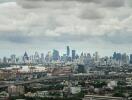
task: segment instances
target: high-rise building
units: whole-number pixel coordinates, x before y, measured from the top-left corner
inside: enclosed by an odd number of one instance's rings
[[[12,54],[14,55],[11,55],[11,63],[15,64],[16,62],[16,55]]]
[[[45,54],[41,53],[41,63],[44,63],[45,59],[44,60],[44,55]]]
[[[31,55],[29,58],[30,63],[35,63],[34,60],[34,55]]]
[[[117,56],[116,52],[114,52],[113,57],[113,59],[116,59],[116,54]]]
[[[50,50],[46,55],[45,58],[46,63],[48,63],[52,61],[52,55]]]
[[[8,59],[5,57],[3,57],[3,62],[4,64],[8,63]]]
[[[76,51],[74,50],[72,50],[72,59],[73,61],[76,57]]]
[[[36,51],[34,57],[35,63],[39,63],[40,59],[38,51],[37,53]]]
[[[94,61],[99,61],[99,56],[98,52],[96,52],[92,55],[94,56]]]
[[[119,61],[123,58],[122,57],[121,53],[117,53],[116,56],[116,60]]]
[[[25,52],[23,58],[24,63],[27,63],[29,59],[27,52]]]
[[[61,61],[62,61],[66,62],[67,60],[67,55],[65,54],[64,53],[62,57],[61,55]]]
[[[59,55],[59,51],[55,50],[53,50],[53,56],[52,56],[54,61],[55,61],[59,60],[60,56]]]
[[[132,64],[132,54],[130,54],[130,64]]]
[[[70,55],[70,48],[71,47],[67,46],[67,54],[68,58]]]
[[[122,64],[128,64],[129,62],[129,56],[125,53],[123,54],[122,55]]]

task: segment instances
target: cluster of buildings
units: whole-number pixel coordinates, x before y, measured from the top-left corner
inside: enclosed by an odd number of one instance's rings
[[[114,52],[113,56],[107,57],[109,56],[101,57],[100,57],[98,52],[96,52],[92,55],[89,53],[83,53],[83,51],[80,55],[76,53],[76,50],[70,50],[70,48],[71,47],[67,46],[66,53],[62,55],[61,56],[59,51],[54,49],[53,52],[49,51],[48,53],[44,55],[44,53],[39,54],[38,52],[34,52],[36,53],[33,55],[28,55],[26,51],[23,56],[19,57],[18,57],[14,54],[9,57],[10,58],[4,57],[2,58],[4,59],[0,59],[0,63],[3,64],[28,64],[30,63],[35,64],[39,64],[56,63],[64,63],[71,62],[79,64],[82,64],[90,66],[120,66],[125,65],[132,64],[132,54],[130,54],[130,56],[125,53],[122,53],[124,54]]]
[[[0,84],[1,88],[7,84],[8,88],[4,91],[0,91],[0,98],[1,96],[6,95],[3,97],[8,98],[10,94],[11,95],[14,96],[18,96],[22,95],[26,97],[36,98],[40,98],[49,97],[47,98],[56,97],[54,98],[59,97],[61,98],[74,96],[81,95],[78,93],[82,93],[86,95],[84,97],[83,95],[84,100],[125,100],[121,98],[124,96],[118,97],[113,97],[113,94],[117,95],[116,94],[117,90],[119,93],[121,88],[126,88],[131,98],[131,95],[132,91],[127,87],[132,87],[132,77],[131,79],[132,71],[132,54],[130,54],[130,56],[125,53],[120,53],[114,52],[113,56],[107,57],[109,56],[101,57],[98,52],[93,53],[95,54],[85,53],[77,54],[76,50],[71,50],[69,46],[67,46],[66,53],[62,55],[61,55],[59,51],[54,49],[53,52],[48,52],[45,56],[42,52],[40,55],[37,51],[33,55],[29,55],[26,51],[23,56],[19,57],[13,54],[9,58],[5,57],[2,59],[0,59],[0,79],[1,83]],[[126,93],[125,89],[122,89],[122,96]],[[124,82],[120,84],[119,85],[119,81]],[[97,96],[101,94],[102,96]],[[9,67],[6,65],[10,65]],[[15,82],[13,83],[10,82]],[[24,84],[29,84],[27,85]]]

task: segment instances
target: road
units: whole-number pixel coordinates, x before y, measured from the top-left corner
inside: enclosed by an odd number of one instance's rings
[[[46,76],[38,79],[34,79],[26,81],[17,81],[13,83],[10,83],[10,82],[6,84],[2,85],[0,85],[0,88],[5,88],[9,86],[10,85],[21,85],[33,83],[38,82],[50,80],[54,80],[52,81],[57,80],[123,80],[127,78],[125,77],[132,77],[131,75],[91,75],[83,74],[81,75],[77,75],[63,76]]]

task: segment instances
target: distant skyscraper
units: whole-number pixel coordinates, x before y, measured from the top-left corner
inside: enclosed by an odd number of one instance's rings
[[[128,62],[129,58],[128,58],[126,53],[122,54],[122,64],[128,64]]]
[[[39,59],[39,53],[37,52],[35,52],[34,58],[37,59]]]
[[[95,52],[93,56],[94,56],[94,60],[97,61],[99,61],[99,56],[98,52]]]
[[[71,47],[67,46],[67,56],[70,56],[70,48]]]
[[[5,64],[8,63],[8,60],[5,56],[3,59],[3,63]]]
[[[40,59],[38,51],[37,53],[36,51],[34,57],[35,63],[39,63]]]
[[[46,63],[48,63],[52,61],[52,55],[50,51],[46,54],[45,59]]]
[[[44,55],[45,54],[41,53],[41,63],[44,63],[45,59],[44,61]]]
[[[34,63],[34,55],[31,55],[29,58],[30,63]]]
[[[27,63],[29,59],[27,52],[25,52],[23,58],[24,63]]]
[[[117,53],[116,56],[116,60],[119,61],[123,58],[122,57],[121,53]]]
[[[59,60],[60,55],[59,57],[59,51],[55,50],[53,50],[53,60],[55,61]]]
[[[24,54],[24,58],[28,60],[28,55],[26,51]]]
[[[11,63],[14,63],[12,64],[16,63],[16,55],[11,55]]]
[[[132,64],[132,54],[130,54],[130,64]]]
[[[73,61],[76,57],[76,51],[74,50],[72,50],[72,59]]]
[[[62,61],[66,62],[67,60],[67,55],[65,54],[64,53],[62,57],[61,55],[61,61]]]
[[[113,59],[116,59],[116,54],[117,56],[116,52],[114,52],[113,57]]]

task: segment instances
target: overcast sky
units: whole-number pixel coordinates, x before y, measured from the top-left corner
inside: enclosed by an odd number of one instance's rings
[[[83,51],[88,52],[92,52],[99,51],[101,55],[111,55],[114,51],[132,53],[132,0],[0,0],[0,56],[13,54],[11,53],[21,54],[25,51],[29,52],[29,53],[37,51],[41,52],[45,52],[50,50],[55,49],[65,52],[66,46],[69,45],[72,49],[76,49],[79,52]]]

